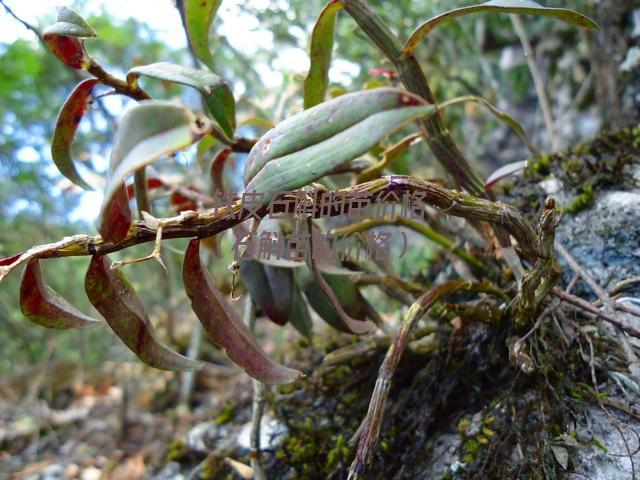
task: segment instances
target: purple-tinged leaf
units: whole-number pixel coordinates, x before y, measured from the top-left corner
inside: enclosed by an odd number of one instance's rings
[[[343,8],[341,0],[331,0],[322,10],[315,24],[311,35],[310,46],[310,67],[309,72],[304,82],[304,108],[307,109],[323,102],[325,97],[329,82],[328,74],[331,61],[334,42],[334,34],[336,21],[338,12]]]
[[[101,255],[94,255],[91,261],[85,279],[85,289],[92,304],[103,316],[111,328],[130,350],[134,352],[141,361],[155,368],[175,371],[196,370],[202,367],[201,362],[190,359],[175,352],[159,342],[155,337],[155,332],[144,310],[142,303],[133,288],[124,275],[119,269],[111,269],[108,257]]]
[[[136,85],[139,77],[144,76],[188,86],[197,89],[202,95],[209,110],[213,117],[228,137],[233,138],[236,123],[235,118],[235,100],[227,82],[217,75],[208,70],[198,70],[165,62],[161,62],[143,66],[135,67],[127,72],[127,82],[131,85]]]
[[[289,268],[269,266],[252,259],[240,261],[240,274],[254,302],[270,320],[279,325],[285,325],[289,319],[292,304],[293,286],[293,271]]]
[[[487,179],[485,183],[485,188],[490,191],[496,183],[505,178],[509,176],[514,175],[526,168],[528,164],[527,160],[524,161],[514,162],[506,165],[498,169],[490,175]]]
[[[226,147],[218,152],[214,157],[210,167],[210,174],[213,192],[217,194],[224,194],[225,191],[223,177],[224,167],[227,161],[233,152],[232,147]]]
[[[357,289],[353,290],[346,288],[350,282],[349,278],[343,275],[331,276],[334,282],[343,283],[336,289],[343,298],[339,299],[331,285],[327,281],[321,272],[314,258],[310,258],[311,267],[316,284],[312,288],[320,287],[320,289],[335,315],[331,315],[331,309],[323,317],[328,323],[332,320],[336,322],[335,328],[347,333],[358,334],[369,333],[372,329],[372,325],[370,322],[359,320],[350,316],[342,305],[347,305],[351,308],[358,305],[357,301],[360,294]],[[319,307],[325,304],[320,296],[317,303]],[[312,231],[312,224],[310,219],[308,219],[309,231]],[[353,294],[353,298],[345,298],[343,296]],[[309,298],[309,290],[307,289],[307,298]]]
[[[599,30],[599,26],[591,19],[584,15],[572,10],[563,8],[548,8],[529,0],[492,0],[482,4],[458,8],[444,13],[430,19],[419,26],[410,36],[403,48],[404,55],[412,55],[415,48],[430,32],[440,25],[450,20],[463,16],[475,13],[505,13],[525,15],[530,14],[551,17],[581,28]]]
[[[59,114],[53,137],[51,149],[52,157],[55,164],[63,175],[75,184],[85,189],[93,189],[79,174],[71,157],[71,146],[75,137],[77,130],[79,124],[88,109],[89,104],[93,87],[100,82],[96,79],[86,79],[79,83],[67,99],[64,104]]]
[[[188,38],[195,55],[206,65],[210,68],[213,68],[213,58],[209,46],[209,34],[211,26],[222,0],[185,0],[183,4],[184,6],[184,20]]]
[[[38,259],[33,259],[27,263],[22,278],[20,290],[20,304],[22,312],[28,319],[44,327],[59,329],[81,328],[96,325],[100,322],[80,312],[56,292],[45,284]]]
[[[299,371],[284,366],[277,363],[267,355],[254,338],[223,294],[218,291],[210,274],[202,264],[199,253],[199,240],[195,239],[190,241],[185,254],[182,271],[184,285],[187,295],[190,299],[193,310],[214,343],[225,350],[229,357],[252,377],[264,383],[271,384],[283,384],[292,382],[302,375]]]

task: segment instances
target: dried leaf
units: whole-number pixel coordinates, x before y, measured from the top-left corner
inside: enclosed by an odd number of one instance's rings
[[[100,217],[100,233],[104,238],[117,239],[123,238],[113,233],[111,217],[127,217],[128,203],[122,198],[116,198],[116,193],[123,188],[125,178],[131,173],[151,163],[162,156],[187,147],[196,142],[202,133],[199,128],[195,116],[186,108],[167,102],[144,101],[125,114],[116,133],[110,161],[110,169]]]
[[[485,188],[490,191],[496,183],[503,179],[507,177],[515,174],[527,168],[528,162],[527,160],[524,161],[514,162],[506,165],[498,169],[490,175],[487,179],[485,183]]]
[[[245,171],[246,191],[254,191],[263,193],[292,190],[306,185],[322,177],[336,168],[365,153],[385,137],[396,131],[409,122],[433,113],[436,108],[420,98],[400,90],[388,88],[381,88],[344,95],[297,114],[265,134],[251,150]]]
[[[202,364],[175,352],[159,342],[155,337],[155,333],[139,298],[120,269],[110,269],[110,263],[107,257],[102,255],[94,255],[91,261],[85,279],[85,289],[92,304],[104,317],[114,332],[141,361],[155,368],[175,371],[194,370],[201,368]]]
[[[430,19],[419,26],[410,36],[403,48],[404,55],[411,55],[418,44],[424,38],[434,29],[445,22],[463,16],[475,13],[507,13],[524,15],[529,14],[551,17],[581,28],[599,30],[598,24],[586,16],[570,9],[545,7],[535,2],[527,0],[493,0],[482,4],[463,7],[446,12]]]
[[[127,72],[127,82],[131,85],[136,85],[139,77],[144,76],[188,86],[197,89],[202,95],[209,110],[213,117],[228,137],[233,138],[235,127],[235,100],[228,84],[220,77],[208,70],[198,70],[164,62],[136,67]]]
[[[551,449],[553,453],[556,460],[563,470],[567,470],[569,461],[569,454],[568,449],[564,447],[559,445],[551,445]]]
[[[79,83],[67,99],[62,108],[59,114],[53,136],[51,150],[53,161],[63,175],[75,184],[85,189],[91,190],[93,188],[81,177],[76,169],[71,156],[71,146],[76,134],[79,123],[88,109],[89,104],[93,87],[100,82],[96,79],[86,79]]]
[[[222,0],[184,0],[184,13],[185,25],[190,44],[196,56],[210,68],[213,68],[213,58],[209,46],[209,33],[211,26]]]
[[[96,325],[98,321],[80,312],[56,292],[45,284],[38,258],[29,261],[23,273],[20,290],[20,304],[22,312],[28,319],[44,327],[60,329],[78,328]]]
[[[329,82],[328,74],[331,61],[334,42],[334,32],[338,12],[343,8],[341,0],[332,0],[322,10],[315,24],[311,35],[310,46],[310,69],[304,83],[304,108],[307,109],[323,102],[325,97]]]
[[[199,253],[199,240],[195,239],[190,241],[185,254],[182,272],[186,292],[191,301],[193,310],[214,343],[225,350],[229,357],[252,377],[268,384],[279,384],[290,383],[300,376],[301,372],[286,367],[277,363],[268,356],[256,341],[226,298],[215,287],[212,277],[202,264]]]

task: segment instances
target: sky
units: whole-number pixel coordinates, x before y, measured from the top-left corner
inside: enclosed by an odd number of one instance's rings
[[[173,0],[87,0],[73,5],[82,16],[99,15],[104,12],[116,19],[124,20],[130,17],[145,21],[157,34],[157,38],[176,50],[186,48],[186,38]],[[257,19],[241,11],[239,6],[243,0],[225,0],[218,13],[223,22],[217,33],[225,35],[232,47],[250,56],[259,46],[268,49],[273,46],[272,32],[261,28]],[[284,79],[278,69],[286,65],[296,65],[301,73],[308,69],[309,61],[306,49],[288,47],[280,49],[279,57],[274,61],[273,67],[266,65],[256,67],[267,87],[278,87]],[[18,16],[31,24],[38,25],[38,20],[45,12],[53,12],[61,6],[73,6],[72,0],[5,0],[5,4]],[[0,8],[0,43],[10,43],[19,38],[35,40],[33,34]],[[70,216],[70,221],[81,220],[92,222],[96,219],[97,212],[96,205],[100,205],[102,196],[101,191],[83,192],[79,207]],[[330,73],[331,80],[346,83],[358,73],[359,66],[336,60]],[[266,8],[269,4],[269,0],[251,0],[254,8]],[[306,32],[291,32],[300,37],[304,46]],[[286,12],[287,0],[278,0],[284,3],[283,8]],[[116,114],[122,113],[111,110]],[[236,96],[242,93],[237,91]]]

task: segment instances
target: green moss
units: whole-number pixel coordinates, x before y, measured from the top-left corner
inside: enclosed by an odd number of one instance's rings
[[[177,439],[172,441],[169,445],[165,454],[165,458],[169,461],[181,461],[189,451],[185,442],[181,440]]]
[[[222,410],[214,420],[216,425],[223,425],[231,421],[235,414],[235,406],[232,402],[227,402]]]
[[[578,194],[576,198],[569,203],[564,209],[565,212],[569,214],[575,214],[585,209],[592,203],[595,198],[595,193],[590,185],[586,185],[581,189],[581,193]]]

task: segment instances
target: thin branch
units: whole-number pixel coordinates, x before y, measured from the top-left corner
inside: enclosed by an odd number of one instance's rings
[[[33,25],[19,17],[11,8],[7,6],[4,0],[0,0],[0,5],[2,5],[8,14],[21,24],[27,29],[34,33],[37,36],[41,43],[45,44],[43,36],[39,30]]]
[[[484,221],[504,228],[516,239],[523,254],[532,259],[540,258],[539,242],[534,229],[516,208],[500,202],[494,202],[446,188],[417,178],[405,176],[391,176],[336,191],[336,205],[329,213],[317,201],[312,215],[316,218],[341,215],[348,211],[352,197],[367,194],[390,201],[400,201],[404,194],[419,193],[420,201],[435,207],[449,214],[478,221]],[[136,221],[125,238],[117,242],[106,242],[99,236],[77,235],[49,244],[36,246],[17,256],[0,262],[0,282],[18,266],[33,258],[52,258],[70,256],[82,256],[112,253],[139,244],[155,241],[157,232],[142,221]],[[250,212],[242,208],[241,200],[220,208],[201,212],[187,211],[173,218],[158,219],[163,225],[163,239],[184,238],[206,238],[231,228],[250,217]],[[258,216],[263,217],[273,213],[293,212],[297,195],[288,195],[270,210],[265,206],[257,212]]]
[[[551,144],[552,149],[557,152],[561,147],[561,143],[555,128],[552,116],[550,104],[542,77],[535,61],[535,55],[527,34],[519,15],[511,14],[511,18],[514,29],[519,38],[525,53],[526,60],[531,73],[538,98],[543,114],[544,120]]]
[[[252,419],[250,435],[251,457],[251,467],[253,468],[255,480],[267,480],[266,474],[262,465],[261,458],[261,423],[266,402],[266,385],[258,380],[252,379],[253,392],[252,411]],[[254,329],[256,317],[254,305],[250,295],[247,295],[245,305],[244,322],[252,332]]]

